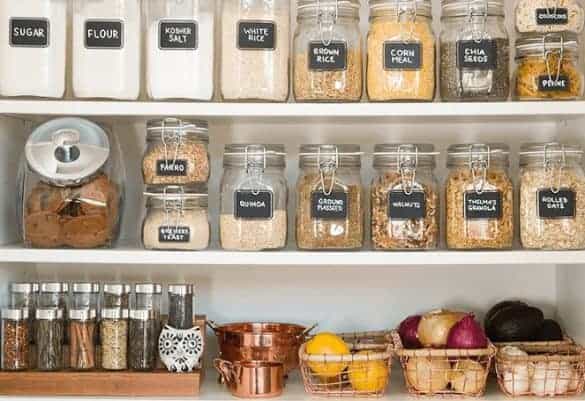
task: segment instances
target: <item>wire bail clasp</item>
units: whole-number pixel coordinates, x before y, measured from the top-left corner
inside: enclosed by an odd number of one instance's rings
[[[337,22],[339,14],[339,9],[338,0],[334,0],[335,2],[335,11],[332,16],[326,11],[322,10],[321,5],[321,0],[317,0],[317,15],[316,15],[319,27],[320,37],[322,44],[326,47],[330,45],[333,39],[334,33],[334,27]],[[327,32],[329,38],[326,38],[325,32]],[[328,18],[324,17],[328,16]]]
[[[249,178],[252,187],[251,191],[255,196],[260,193],[261,181],[259,177],[261,175],[265,172],[267,165],[266,147],[263,145],[247,145],[244,150],[244,161],[246,168],[246,174],[251,177]],[[262,155],[262,163],[258,164],[256,160],[250,158],[250,154],[254,156]],[[256,150],[252,149],[256,147]]]
[[[165,160],[165,168],[169,169],[169,160],[173,160],[172,161],[171,166],[174,166],[177,160],[179,150],[183,143],[183,121],[179,119],[179,127],[176,129],[169,132],[166,126],[166,122],[163,118],[161,125],[161,141],[163,145],[164,154]],[[174,146],[173,155],[172,159],[169,156],[169,146]]]
[[[471,29],[471,34],[472,38],[476,43],[486,38],[487,34],[488,3],[489,0],[468,0],[467,5],[467,16],[469,25]],[[474,26],[473,19],[477,16],[482,17],[481,29],[476,29]],[[473,7],[477,3],[483,4],[482,12],[475,12]]]
[[[564,39],[563,35],[557,34],[550,34],[550,33],[543,36],[542,42],[543,54],[543,58],[545,62],[547,73],[549,80],[553,81],[552,75],[553,77],[552,71],[550,67],[550,60],[549,56],[556,54],[558,54],[558,59],[556,68],[556,72],[554,82],[558,81],[560,77],[562,61],[564,57]],[[551,39],[554,38],[558,38],[560,42],[560,48],[557,50],[551,49],[547,49],[547,39]]]
[[[333,191],[335,184],[335,179],[336,171],[339,165],[339,155],[338,148],[336,145],[335,148],[334,159],[329,158],[326,160],[321,160],[321,147],[319,147],[317,157],[317,162],[320,174],[320,182],[322,190],[324,195],[329,196]],[[325,176],[329,174],[331,175],[331,181],[328,189],[326,189],[325,180]]]
[[[551,183],[550,188],[551,192],[555,194],[560,191],[562,175],[564,169],[566,165],[566,153],[564,145],[556,143],[549,143],[544,145],[544,168],[550,182]],[[557,155],[560,151],[560,159],[552,157],[551,153]]]
[[[178,186],[172,185],[174,186],[166,186],[163,190],[163,207],[165,214],[165,226],[171,227],[171,214],[175,212],[176,218],[174,226],[178,230],[180,223],[181,219],[184,213],[185,205],[184,187]],[[169,199],[169,193],[171,193],[178,196],[179,199]]]
[[[415,145],[400,145],[398,148],[398,166],[401,179],[401,184],[404,194],[409,195],[413,194],[416,177],[416,169],[418,165],[418,147]],[[412,156],[414,152],[414,159]]]
[[[477,144],[469,145],[469,158],[468,162],[471,170],[473,186],[476,193],[481,194],[483,193],[487,179],[487,171],[490,167],[491,151],[489,145]]]
[[[403,0],[395,0],[396,20],[399,26],[399,36],[403,43],[408,43],[414,39],[414,34],[415,24],[417,16],[417,0],[409,0],[410,7],[404,7],[400,6],[406,2]],[[410,14],[410,18],[407,20],[408,24],[408,30],[406,38],[404,35],[403,29],[403,25],[401,20],[402,14]]]

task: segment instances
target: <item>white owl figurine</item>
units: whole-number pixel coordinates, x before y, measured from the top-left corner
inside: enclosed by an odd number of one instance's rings
[[[190,372],[195,368],[200,367],[200,360],[203,354],[204,342],[200,327],[194,327],[190,329],[176,329],[166,324],[159,337],[159,351],[160,359],[170,372]]]

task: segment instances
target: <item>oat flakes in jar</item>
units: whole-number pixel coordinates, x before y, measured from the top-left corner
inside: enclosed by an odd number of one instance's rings
[[[371,186],[371,235],[374,248],[383,250],[402,249],[433,249],[437,247],[439,238],[439,205],[438,184],[434,173],[436,153],[432,144],[381,144],[375,146],[373,163],[376,173]]]
[[[363,246],[364,234],[364,227],[363,190],[360,173],[361,163],[361,154],[359,145],[328,145],[302,145],[300,149],[300,174],[297,185],[296,238],[298,248],[306,250],[335,249],[358,249]]]
[[[450,146],[448,150],[447,166],[450,170],[446,183],[446,230],[447,248],[452,249],[508,249],[512,247],[514,234],[513,197],[513,185],[509,175],[509,149],[507,145],[501,144],[460,144]]]
[[[559,250],[585,248],[585,174],[583,168],[583,149],[579,146],[569,144],[565,145],[557,143],[542,143],[538,144],[526,144],[521,147],[520,158],[520,225],[521,243],[524,248]]]
[[[581,0],[518,0],[516,4],[515,13],[515,22],[516,30],[521,33],[535,32],[544,33],[568,31],[572,32],[579,33],[583,30],[584,20],[584,10]]]
[[[435,93],[435,39],[432,27],[432,9],[430,0],[370,0],[370,25],[367,41],[367,92],[370,101],[432,101]]]

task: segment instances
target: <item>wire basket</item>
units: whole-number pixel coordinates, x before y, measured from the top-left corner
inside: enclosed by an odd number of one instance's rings
[[[506,395],[513,397],[526,396],[545,397],[581,395],[585,386],[585,348],[575,344],[558,344],[554,345],[543,343],[526,342],[528,343],[515,343],[513,348],[499,348],[496,358],[496,370],[499,387]]]
[[[319,355],[306,353],[306,343],[302,344],[299,351],[300,361],[300,368],[305,390],[309,394],[326,397],[381,397],[386,391],[389,385],[393,345],[388,331],[377,331],[375,332],[348,333],[338,334],[349,346],[351,353],[340,355]]]
[[[496,349],[490,342],[487,348],[481,349],[404,349],[398,332],[393,331],[392,336],[395,347],[395,352],[399,359],[402,366],[406,387],[409,393],[419,396],[466,397],[481,397],[485,392],[486,384],[489,373],[491,362],[496,353]]]

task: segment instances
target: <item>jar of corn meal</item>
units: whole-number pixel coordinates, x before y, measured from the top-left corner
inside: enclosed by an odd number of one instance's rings
[[[571,32],[580,33],[583,29],[585,15],[583,5],[581,0],[518,0],[516,4],[515,13],[515,22],[516,30],[521,33],[534,32],[544,33],[570,31]]]
[[[442,0],[442,28],[440,36],[440,88],[441,98],[445,101],[499,101],[506,100],[509,95],[509,39],[505,24],[503,0]]]
[[[585,248],[585,173],[583,169],[583,151],[580,146],[571,144],[549,143],[523,144],[520,154],[520,225],[521,243],[524,248],[557,250]]]
[[[390,101],[397,100],[432,101],[435,93],[435,41],[432,25],[432,9],[430,0],[370,0],[370,26],[367,41],[367,93],[370,101]]]
[[[512,247],[514,230],[513,223],[513,187],[509,174],[509,149],[507,145],[499,144],[461,144],[449,146],[448,152],[447,165],[450,171],[446,183],[446,236],[448,249],[507,249]]]

